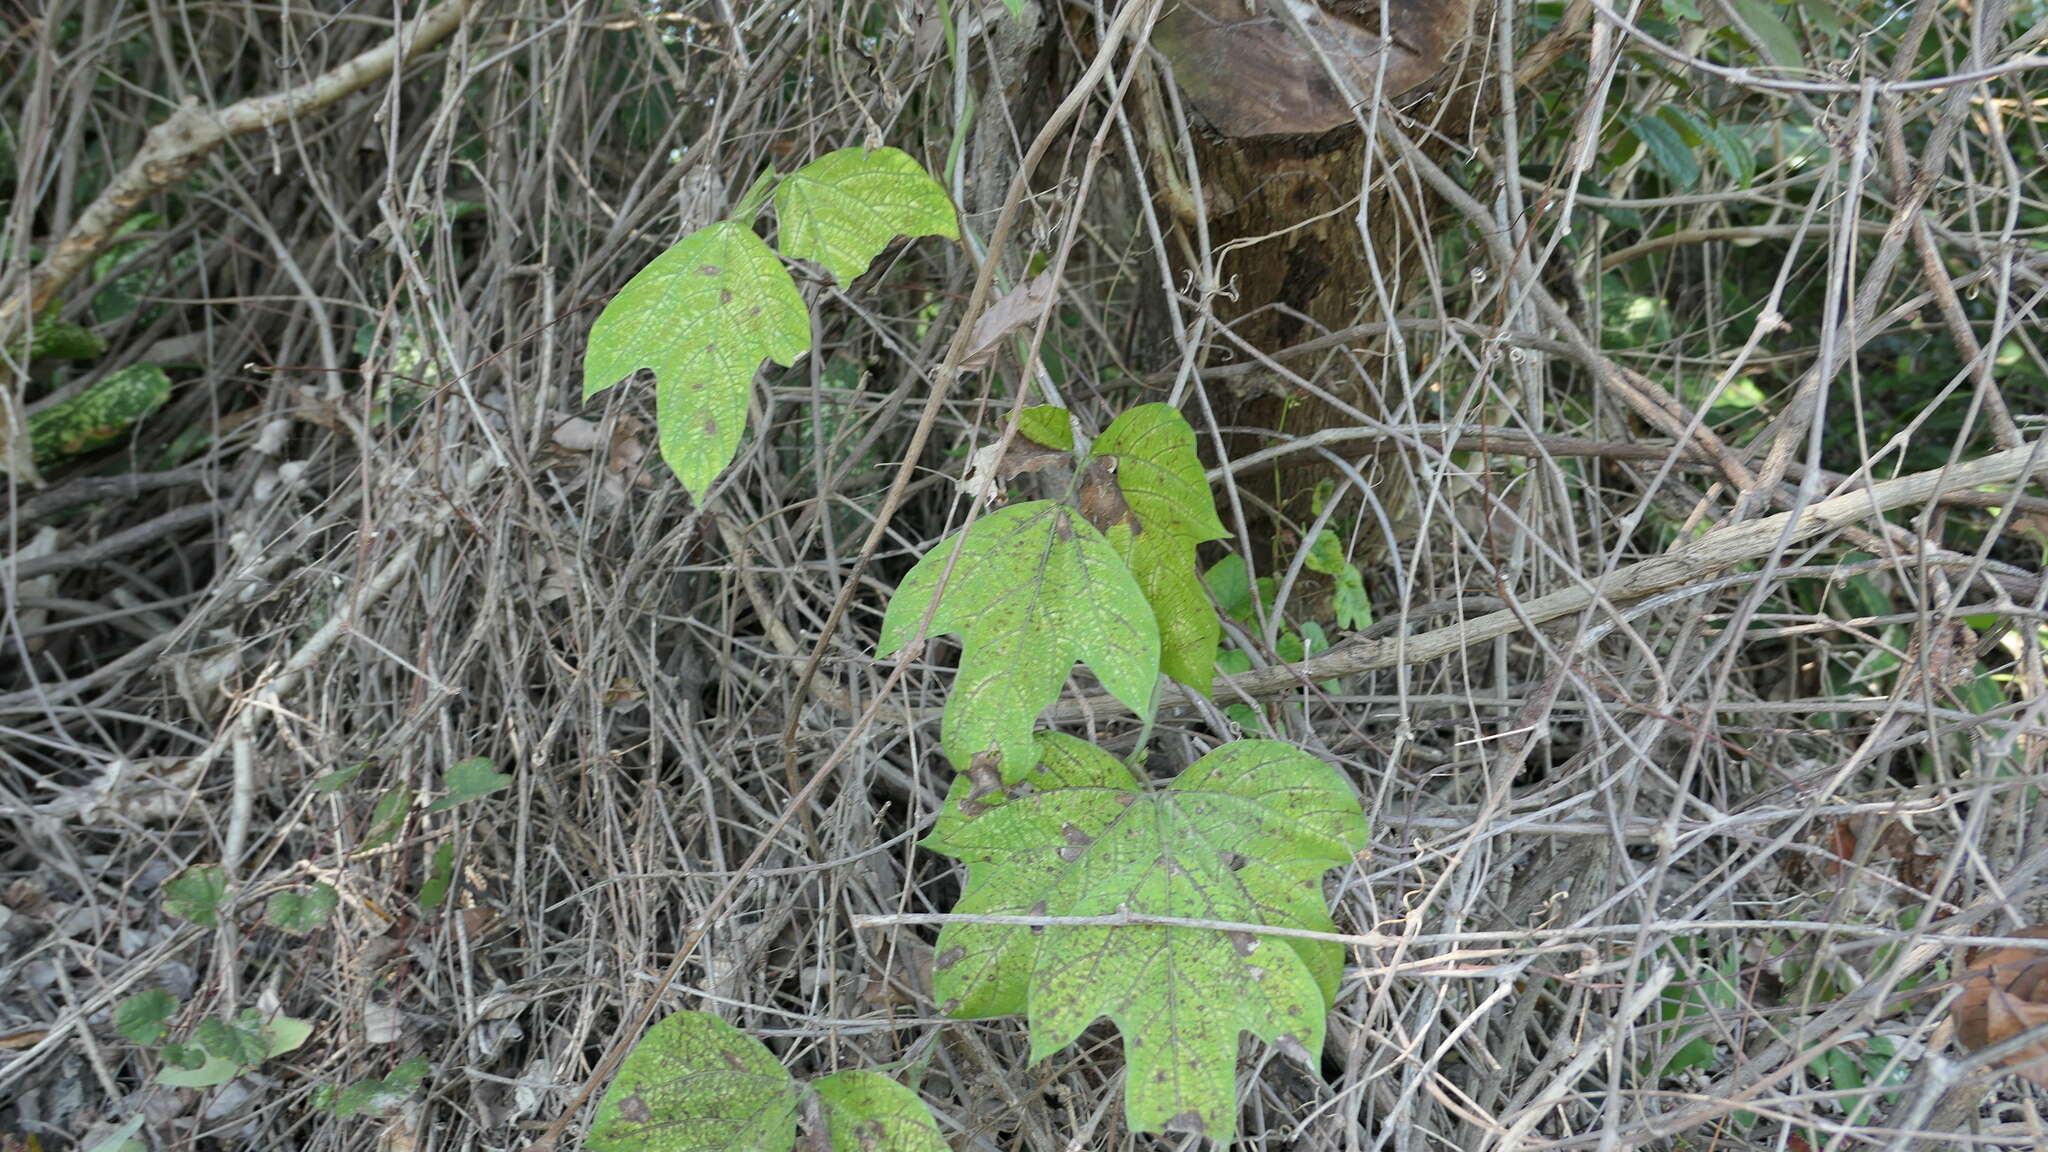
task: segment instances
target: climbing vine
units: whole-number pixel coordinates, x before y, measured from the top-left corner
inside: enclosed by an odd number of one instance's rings
[[[1324,875],[1365,850],[1366,819],[1349,783],[1331,766],[1276,740],[1240,740],[1218,747],[1163,785],[1145,777],[1143,743],[1128,760],[1036,723],[1080,663],[1149,730],[1162,675],[1206,694],[1217,669],[1221,624],[1196,558],[1199,545],[1225,537],[1187,420],[1172,406],[1153,402],[1126,411],[1090,440],[1063,407],[1028,407],[1007,446],[978,453],[966,484],[976,514],[911,568],[887,605],[876,655],[897,656],[931,634],[957,634],[962,650],[940,723],[940,747],[957,775],[924,846],[966,865],[963,895],[938,937],[933,988],[941,1010],[960,1019],[1022,1014],[1038,1061],[1107,1017],[1125,1038],[1127,1123],[1135,1130],[1195,1132],[1226,1143],[1235,1129],[1237,1047],[1245,1031],[1306,1062],[1316,1059],[1343,958],[1321,890]],[[845,288],[898,236],[958,236],[955,214],[942,189],[902,151],[845,149],[754,185],[733,216],[691,233],[642,269],[611,301],[592,330],[585,376],[587,396],[645,369],[654,375],[661,455],[700,503],[738,454],[755,375],[765,360],[788,366],[811,350],[810,313],[784,259],[814,262]],[[790,1148],[800,1118],[831,1147],[943,1147],[924,1107],[899,1083],[873,1072],[838,1072],[801,1090],[761,1045],[712,1017],[680,1012],[653,1026],[628,1058],[601,1104],[591,1144],[610,1150],[699,1148],[710,1124],[750,1147]],[[752,226],[772,187],[781,255]],[[1011,483],[1029,474],[1042,498],[1005,502]]]

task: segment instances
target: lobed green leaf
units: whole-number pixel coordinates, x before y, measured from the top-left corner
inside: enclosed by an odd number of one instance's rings
[[[742,437],[753,380],[765,358],[787,367],[810,349],[810,316],[789,274],[768,246],[745,225],[725,220],[690,234],[647,265],[618,292],[591,328],[583,383],[586,399],[643,369],[654,372],[661,454],[682,483],[699,501],[736,454]]]
[[[950,761],[962,772],[995,765],[1006,781],[1028,770],[1038,759],[1031,727],[1036,716],[1057,697],[1076,660],[1086,661],[1108,691],[1141,715],[1149,712],[1160,663],[1160,632],[1143,592],[1107,539],[1076,512],[1049,500],[1000,508],[981,517],[960,537],[950,537],[933,548],[904,578],[885,613],[877,654],[888,657],[906,646],[936,597],[930,631],[960,633],[964,645],[959,670],[942,719],[942,745]],[[941,595],[938,582],[952,568]]]
[[[1044,733],[1045,756],[1032,788],[1007,790],[943,817],[924,843],[967,864],[968,878],[957,913],[1066,917],[1129,914],[1332,931],[1320,876],[1365,848],[1364,814],[1349,785],[1333,768],[1283,743],[1252,740],[1221,746],[1162,789],[1146,789],[1123,764],[1079,740]],[[1107,1016],[1125,1037],[1127,1121],[1134,1130],[1191,1130],[1227,1144],[1234,1130],[1238,1036],[1247,1031],[1303,1058],[1317,1054],[1344,955],[1336,943],[1204,928],[1139,924],[1103,927],[1021,926],[952,923],[940,932],[933,988],[947,1011],[967,1018],[1023,1011],[1029,1018],[1035,1060],[1075,1040],[1093,1021]]]
[[[842,286],[850,285],[896,236],[938,235],[958,241],[957,213],[943,189],[912,156],[892,147],[869,151],[856,147],[829,152],[787,176],[776,189],[780,249],[787,257],[818,262]]]

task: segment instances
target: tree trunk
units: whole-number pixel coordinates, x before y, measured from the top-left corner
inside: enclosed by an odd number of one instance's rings
[[[1168,63],[1187,119],[1195,173],[1180,172],[1178,140],[1152,140],[1163,198],[1183,229],[1177,257],[1203,292],[1195,240],[1204,224],[1217,275],[1208,285],[1214,319],[1229,330],[1214,339],[1236,359],[1283,350],[1308,339],[1396,313],[1428,248],[1433,203],[1378,152],[1359,212],[1368,154],[1360,122],[1380,100],[1379,113],[1426,124],[1431,148],[1446,150],[1469,130],[1475,85],[1449,83],[1470,36],[1475,0],[1387,0],[1384,41],[1379,3],[1272,0],[1168,0],[1152,42]],[[1254,545],[1280,544],[1264,562],[1289,559],[1299,540],[1288,526],[1310,521],[1313,491],[1337,472],[1306,453],[1262,475],[1239,476],[1247,494],[1271,506],[1253,527]],[[1266,378],[1215,397],[1224,425],[1297,435],[1357,421],[1339,407]],[[1400,380],[1383,339],[1332,350],[1319,372],[1315,360],[1291,365],[1341,402],[1376,418],[1400,407]],[[1374,495],[1395,519],[1405,501],[1395,485],[1375,482]],[[1233,456],[1266,446],[1273,438],[1254,432],[1233,437]],[[1170,111],[1155,122],[1174,126]]]

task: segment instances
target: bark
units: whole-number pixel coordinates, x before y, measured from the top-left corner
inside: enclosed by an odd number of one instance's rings
[[[1372,178],[1360,204],[1368,160],[1361,120],[1376,113],[1431,125],[1429,148],[1445,152],[1471,130],[1477,84],[1452,82],[1472,36],[1475,0],[1389,0],[1383,14],[1380,3],[1290,0],[1248,6],[1244,0],[1170,0],[1152,42],[1168,64],[1190,127],[1193,174],[1179,172],[1173,140],[1153,139],[1163,198],[1183,229],[1179,257],[1202,286],[1195,239],[1205,228],[1210,252],[1223,253],[1208,287],[1213,318],[1229,330],[1215,340],[1234,359],[1250,358],[1245,348],[1268,353],[1396,311],[1413,286],[1428,243],[1435,204],[1382,155],[1372,157]],[[1236,384],[1221,394],[1218,416],[1225,425],[1300,434],[1356,423],[1343,404],[1377,418],[1398,405],[1398,383],[1384,340],[1333,353],[1331,368],[1313,377],[1341,403],[1276,391],[1272,384]],[[1281,539],[1284,556],[1295,546],[1286,521],[1306,522],[1316,484],[1335,474],[1304,453],[1264,476],[1246,478],[1249,494],[1275,504],[1277,516],[1251,526],[1256,536]],[[1233,456],[1269,445],[1270,436],[1234,436]],[[1375,495],[1396,516],[1400,493],[1376,486]]]

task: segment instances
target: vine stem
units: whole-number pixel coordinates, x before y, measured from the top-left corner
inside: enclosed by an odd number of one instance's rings
[[[1032,175],[1066,124],[1074,118],[1107,73],[1119,47],[1140,16],[1156,8],[1160,0],[1138,0],[1125,6],[1107,31],[1088,69],[1037,133],[1014,173],[972,292],[944,358],[934,374],[932,389],[895,477],[840,594],[821,629],[818,642],[799,675],[783,735],[786,774],[794,778],[801,704],[821,666],[826,650],[860,586],[861,578],[884,539],[914,475],[921,455],[973,341],[972,325],[987,304],[1004,247],[1014,227]],[[936,594],[922,619],[903,664],[912,662],[937,605]],[[1012,418],[999,447],[1004,450],[1018,423]],[[939,583],[941,592],[951,565]]]
[[[914,475],[916,464],[960,369],[971,339],[972,322],[987,303],[1002,249],[1014,227],[1034,169],[1106,75],[1120,46],[1141,15],[1156,9],[1159,0],[1133,0],[1117,16],[1085,73],[1038,132],[1012,179],[977,280],[945,358],[934,375],[933,388],[898,471],[845,585],[799,678],[784,733],[785,766],[793,772],[800,707],[821,664],[826,647],[848,609],[863,572],[876,553]],[[856,745],[843,740],[786,805],[696,920],[661,977],[566,1107],[523,1152],[552,1152],[598,1086],[608,1081],[652,1020],[666,994],[710,928],[719,919],[776,840]],[[872,723],[889,694],[914,663],[914,650],[898,663],[857,722],[856,731]]]

